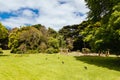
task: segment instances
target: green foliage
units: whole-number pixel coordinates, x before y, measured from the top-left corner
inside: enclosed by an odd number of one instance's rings
[[[66,39],[67,47],[70,51],[71,50],[73,49],[73,39],[72,38],[68,38]]]
[[[6,26],[3,26],[0,22],[0,39],[5,39],[8,35],[8,30],[4,27]]]
[[[41,42],[40,46],[39,47],[39,52],[41,53],[45,53],[45,52],[47,48],[47,44],[45,42]]]
[[[60,52],[59,51],[59,49],[55,49],[51,47],[47,49],[46,52],[47,53],[51,54],[56,53]]]
[[[3,52],[1,47],[0,50],[0,54],[4,53]]]
[[[90,10],[89,14],[89,18],[91,21],[91,23],[87,25],[87,27],[81,32],[79,33],[83,34],[81,35],[85,37],[82,39],[86,42],[88,42],[93,52],[94,51],[96,52],[101,51],[107,51],[109,49],[111,53],[120,54],[120,48],[119,50],[120,44],[120,26],[119,28],[120,24],[120,0],[114,0],[116,1],[111,0],[105,1],[107,0],[85,0],[87,3],[87,5]]]
[[[33,27],[27,27],[28,29],[27,30],[22,30],[22,29],[24,29],[24,28],[21,28],[21,33],[19,34],[19,40],[20,42],[19,43],[25,43],[28,46],[28,49],[36,49],[36,46],[39,46],[41,39],[42,34],[40,31]],[[29,46],[28,45],[29,45]]]
[[[113,9],[114,11],[110,17],[108,24],[107,29],[109,32],[109,36],[106,37],[111,39],[107,41],[109,42],[108,43],[112,45],[112,46],[109,47],[109,48],[111,51],[112,52],[119,54],[120,54],[120,48],[119,50],[120,46],[120,3],[117,4],[119,5],[114,6]],[[113,44],[114,44],[114,45],[113,46]]]
[[[97,50],[101,50],[105,51],[109,49],[110,49],[110,52],[113,53],[118,54],[116,55],[120,54],[120,48],[119,50],[120,44],[120,38],[119,40],[120,36],[119,33],[120,29],[119,25],[120,27],[120,18],[119,20],[120,17],[119,12],[120,12],[119,8],[120,10],[119,2],[118,5],[117,4],[114,8],[113,6],[113,11],[110,17],[109,16],[109,20],[108,23],[104,24],[102,24],[102,25],[97,31],[95,34],[95,49]]]
[[[59,52],[57,51],[59,48],[59,42],[60,42],[58,37],[60,36],[52,29],[47,30],[44,26],[40,25],[32,25],[34,26],[29,26],[18,28],[16,28],[12,29],[9,35],[9,47],[11,48],[11,52],[14,53],[40,53],[38,52],[42,53],[47,52],[45,51],[49,48],[51,48],[56,49],[52,52]]]
[[[109,16],[110,16],[112,12],[112,8],[117,4],[120,2],[120,0],[106,0],[108,1],[104,0],[85,0],[86,2],[87,7],[91,10],[89,11],[88,15],[89,19],[90,19],[96,22],[97,21],[102,20],[100,19],[104,17],[105,18],[107,19],[103,19],[107,21],[109,20]]]
[[[64,40],[64,36],[61,35],[60,34],[58,38],[59,42],[59,47],[62,48],[66,48],[66,41]]]
[[[57,49],[59,48],[59,40],[55,38],[51,37],[49,37],[48,43],[48,47],[51,47]]]
[[[45,51],[50,54],[54,53],[58,53],[59,51],[59,40],[55,38],[51,37],[49,37],[48,44],[48,49]]]
[[[26,54],[34,54],[39,53],[38,50],[27,50]]]
[[[96,51],[95,48],[96,47],[95,43],[96,39],[95,41],[96,33],[97,33],[99,28],[101,25],[101,23],[99,22],[97,22],[93,24],[92,21],[87,21],[90,23],[87,25],[86,26],[80,33],[83,37],[84,45],[84,47],[91,48],[91,50]]]
[[[63,38],[66,43],[66,47],[70,49],[71,50],[76,51],[77,50],[81,50],[84,45],[82,44],[84,44],[82,38],[83,38],[80,33],[86,26],[86,24],[87,26],[89,22],[88,21],[84,21],[80,24],[74,25],[65,26],[61,29],[59,30],[59,34],[63,36],[65,38]]]
[[[19,29],[17,29],[17,28],[12,30],[9,36],[9,47],[13,50],[10,52],[15,52],[15,54],[17,50],[18,51],[21,53],[25,53],[26,51],[31,49],[32,50],[36,50],[39,45],[40,45],[42,33],[37,29],[33,27],[23,27]]]
[[[16,53],[20,51],[16,48],[11,48],[11,49],[10,53]],[[21,50],[21,52],[22,52],[22,51]]]
[[[13,28],[9,35],[9,40],[8,47],[12,49],[18,47],[18,36],[19,38],[18,31],[19,29],[18,28],[14,28],[14,30]]]
[[[7,44],[8,46],[8,30],[4,27],[6,26],[3,26],[0,22],[0,47],[4,49],[7,49],[8,48]]]
[[[25,44],[21,44],[18,48],[18,49],[21,53],[25,53],[27,50],[27,45]]]
[[[57,33],[54,29],[50,28],[48,28],[48,35],[50,36],[57,37]]]

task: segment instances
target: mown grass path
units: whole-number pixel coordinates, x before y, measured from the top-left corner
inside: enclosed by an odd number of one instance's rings
[[[56,54],[29,54],[21,55],[15,54],[9,55],[6,53],[7,55],[5,56],[1,55],[0,58],[0,80],[120,80],[120,71],[118,70],[108,68],[105,66],[99,66],[95,64],[89,63],[88,62],[89,61],[87,57],[79,57],[67,56]],[[96,57],[91,58],[94,59],[96,59]],[[97,59],[99,59],[98,57]],[[86,60],[87,58],[87,61]]]

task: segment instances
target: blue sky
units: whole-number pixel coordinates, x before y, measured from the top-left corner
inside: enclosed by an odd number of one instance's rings
[[[1,20],[9,19],[9,18],[13,17],[17,17],[25,10],[29,10],[38,15],[39,11],[38,9],[26,8],[21,8],[16,11],[4,12],[0,12],[0,16]]]
[[[86,8],[84,0],[24,0],[4,0],[6,1],[0,0],[0,23],[1,21],[3,25],[8,26],[12,28],[21,26],[37,24],[41,24],[47,27],[50,27],[56,29],[54,30],[59,30],[61,28],[66,25],[78,24],[84,20],[86,19],[87,14],[86,14],[89,10]]]

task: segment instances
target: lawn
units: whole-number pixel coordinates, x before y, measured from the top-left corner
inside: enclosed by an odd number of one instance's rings
[[[118,58],[108,57],[110,58],[96,57],[80,57],[68,56],[56,54],[27,54],[23,55],[15,54],[9,54],[9,52],[5,50],[3,55],[0,55],[0,80],[120,80],[120,59]]]

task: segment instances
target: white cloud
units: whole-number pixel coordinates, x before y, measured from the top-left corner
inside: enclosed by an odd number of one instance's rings
[[[22,14],[24,16],[26,16],[31,17],[35,15],[33,11],[29,10],[24,10]]]
[[[85,6],[85,4],[84,0],[4,0],[6,1],[0,0],[0,12],[16,12],[13,14],[17,14],[17,17],[12,17],[5,19],[1,21],[4,25],[13,27],[20,26],[27,24],[41,24],[46,26],[47,27],[51,27],[57,30],[58,30],[64,26],[67,25],[75,24],[79,24],[81,21],[85,20],[86,16],[86,12],[88,12],[88,10]],[[31,10],[27,9],[24,10],[20,12],[18,11],[22,8],[26,8],[37,9],[39,11],[38,14],[37,14]],[[78,16],[73,13],[75,12],[79,12],[85,15],[82,16]],[[65,4],[61,4],[58,2],[65,2]]]

